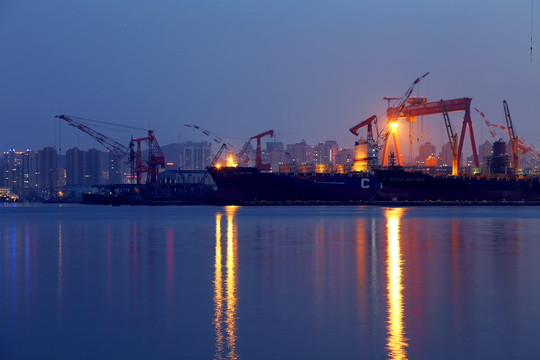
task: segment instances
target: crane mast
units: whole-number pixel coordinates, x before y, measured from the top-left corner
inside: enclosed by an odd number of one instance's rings
[[[458,173],[458,150],[457,133],[454,133],[446,107],[445,102],[441,98],[440,103],[447,133],[452,150],[452,175],[457,177]]]
[[[255,139],[257,140],[256,155],[256,168],[260,170],[262,167],[261,146],[261,138],[267,136],[271,136],[275,135],[273,130],[269,130],[267,131],[262,133],[254,136],[250,138],[250,140]]]
[[[514,131],[512,120],[510,114],[509,108],[506,100],[503,100],[503,106],[507,125],[507,129],[509,136],[509,141],[511,146],[512,152],[512,162],[513,174],[516,175],[518,174],[519,156],[519,152],[518,145],[519,147],[518,138]]]
[[[165,158],[152,130],[148,130],[148,136],[141,138],[132,139],[130,143],[130,148],[134,142],[137,143],[137,148],[135,158],[136,165],[134,170],[137,178],[137,184],[141,183],[143,173],[148,173],[147,183],[154,183],[158,181],[159,167],[165,168]],[[143,165],[141,143],[147,141],[149,156],[146,164]]]

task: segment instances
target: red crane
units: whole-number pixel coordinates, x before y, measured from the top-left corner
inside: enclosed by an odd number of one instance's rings
[[[365,126],[367,126],[367,140],[370,141],[374,141],[373,134],[372,125],[373,121],[377,126],[377,117],[376,115],[372,115],[372,116],[360,123],[353,127],[349,129],[351,133],[352,133],[357,136],[359,135],[358,132],[359,129]]]
[[[118,158],[130,166],[132,178],[136,178],[137,185],[141,183],[143,173],[148,173],[147,182],[157,182],[157,175],[159,171],[158,166],[165,167],[165,158],[154,135],[152,130],[148,130],[148,136],[143,138],[132,139],[128,147],[120,143],[93,129],[81,122],[87,119],[63,115],[57,115],[54,117],[64,120],[70,125],[88,134],[110,151]],[[149,154],[148,163],[143,166],[141,150],[141,142],[148,141],[148,148]],[[128,126],[121,126],[138,130],[145,130],[145,129]],[[134,142],[137,142],[137,152],[134,151]],[[111,125],[116,125],[118,124],[105,123]]]
[[[137,144],[137,149],[135,155],[136,165],[134,170],[137,180],[137,184],[141,183],[143,173],[147,173],[147,183],[154,183],[158,181],[159,167],[165,168],[166,164],[164,155],[156,139],[152,130],[148,130],[148,136],[141,138],[131,139],[130,148],[135,141]],[[147,142],[148,146],[148,160],[146,164],[143,164],[142,159],[141,142]]]
[[[261,145],[261,138],[265,137],[266,136],[271,136],[275,135],[273,130],[269,130],[264,132],[257,135],[251,137],[246,143],[240,152],[237,156],[239,160],[240,161],[241,161],[246,151],[248,146],[252,139],[257,139],[256,156],[256,168],[260,170],[262,169]]]

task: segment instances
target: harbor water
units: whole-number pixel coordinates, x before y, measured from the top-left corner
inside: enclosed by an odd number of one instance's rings
[[[432,359],[531,359],[540,357],[540,206],[442,206],[410,207],[346,206],[264,206],[244,207],[194,206],[140,206],[42,205],[14,204],[0,206],[0,359]]]

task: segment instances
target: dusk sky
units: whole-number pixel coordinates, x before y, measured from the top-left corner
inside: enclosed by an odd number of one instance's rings
[[[161,145],[188,140],[204,140],[205,136],[182,125],[196,124],[240,147],[245,139],[269,129],[275,129],[277,142],[292,143],[305,139],[311,146],[328,139],[337,140],[341,146],[352,147],[355,138],[347,129],[376,113],[383,122],[386,105],[383,96],[401,96],[417,77],[429,71],[430,75],[421,81],[414,94],[428,97],[429,101],[467,97],[494,123],[504,123],[503,99],[508,101],[516,133],[535,145],[540,147],[540,0],[534,0],[532,13],[530,0],[508,1],[318,1],[158,1],[0,0],[0,117],[2,124],[0,151],[48,146],[67,147],[100,147],[94,140],[62,123],[60,143],[58,113],[145,128],[152,127]],[[424,118],[424,140],[439,144],[447,141],[442,116]],[[472,114],[478,145],[490,137],[486,126],[473,109]],[[130,132],[116,135],[112,130],[102,129],[104,133],[127,144]],[[460,129],[461,113],[451,114],[456,131]],[[531,17],[533,21],[533,58],[530,62]],[[404,123],[400,133],[405,140],[408,132]]]

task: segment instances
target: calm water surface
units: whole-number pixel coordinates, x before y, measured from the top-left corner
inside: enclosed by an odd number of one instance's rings
[[[422,207],[416,208],[352,207],[116,207],[72,205],[0,206],[0,359],[531,359],[540,358],[540,207]]]

